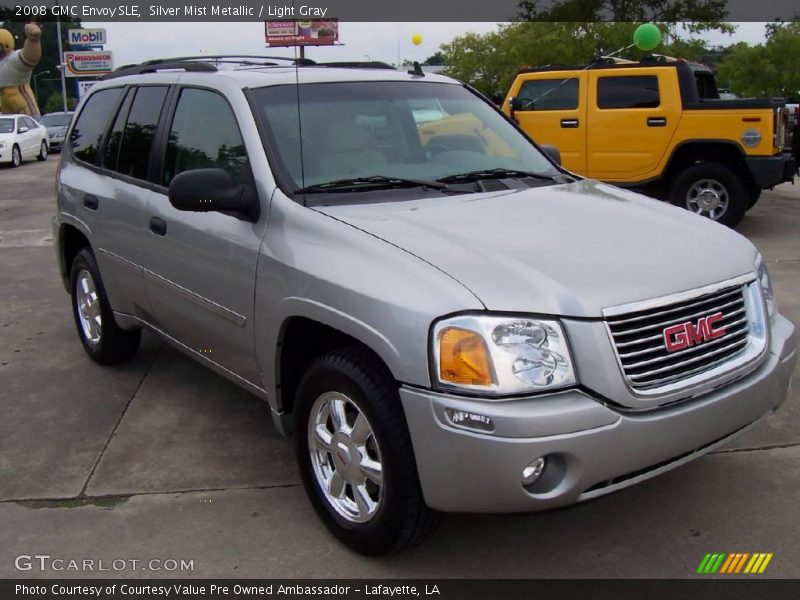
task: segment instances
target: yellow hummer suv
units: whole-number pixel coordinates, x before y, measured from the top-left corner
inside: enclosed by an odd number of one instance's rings
[[[662,56],[650,56],[639,62],[601,58],[584,68],[552,66],[520,69],[501,107],[535,142],[558,147],[564,167],[580,175],[639,190],[733,227],[757,200],[762,190],[793,179],[798,169],[797,143],[793,152],[786,149],[790,137],[788,113],[783,101],[765,98],[720,100],[713,73],[707,66]]]

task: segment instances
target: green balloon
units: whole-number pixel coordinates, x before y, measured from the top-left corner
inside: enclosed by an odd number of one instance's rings
[[[643,51],[650,51],[656,48],[659,44],[661,40],[661,31],[657,26],[651,23],[644,23],[636,28],[633,35],[633,40],[637,48]]]

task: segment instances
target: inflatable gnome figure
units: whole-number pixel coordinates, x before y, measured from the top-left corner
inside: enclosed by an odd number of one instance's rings
[[[25,114],[38,119],[40,114],[36,99],[33,94],[30,85],[31,76],[42,56],[41,41],[41,29],[36,23],[30,23],[25,26],[26,39],[22,50],[15,50],[15,41],[13,36],[8,30],[0,29],[0,113],[11,114]]]

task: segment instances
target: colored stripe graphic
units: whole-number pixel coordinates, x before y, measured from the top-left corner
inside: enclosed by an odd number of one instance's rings
[[[708,574],[738,574],[742,573],[747,574],[762,574],[773,557],[773,553],[706,553],[696,571],[697,573]]]
[[[720,573],[728,573],[733,566],[736,562],[738,558],[739,554],[729,554],[727,560],[723,564],[720,570]]]

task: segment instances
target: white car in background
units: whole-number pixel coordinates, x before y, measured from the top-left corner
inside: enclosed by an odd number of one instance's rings
[[[45,115],[39,120],[40,124],[46,127],[48,134],[48,142],[50,151],[53,152],[60,150],[65,140],[66,133],[74,113],[72,112],[53,112]]]
[[[47,129],[31,117],[24,115],[0,115],[0,163],[10,163],[12,167],[18,167],[25,160],[31,160],[35,158],[41,161],[46,160],[49,152],[48,135]]]

